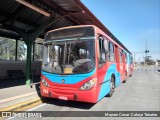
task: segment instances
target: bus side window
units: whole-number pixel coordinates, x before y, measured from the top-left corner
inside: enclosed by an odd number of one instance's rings
[[[120,57],[119,62],[122,63],[122,51],[123,50],[119,49],[119,59]]]
[[[109,48],[108,57],[108,61],[114,62],[115,60],[114,47],[113,43],[111,42],[109,42]]]
[[[130,64],[134,63],[133,62],[133,59],[131,55],[130,57]]]
[[[99,60],[98,63],[100,68],[105,62],[106,64],[106,59],[107,59],[105,50],[104,49],[104,44],[105,44],[104,40],[106,40],[101,34],[99,37]]]
[[[128,60],[127,53],[125,53],[125,62],[127,63]]]

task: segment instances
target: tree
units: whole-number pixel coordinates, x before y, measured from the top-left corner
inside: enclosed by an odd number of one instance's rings
[[[17,54],[18,60],[26,60],[27,47],[24,41],[18,41],[18,53]]]
[[[5,60],[15,60],[16,48],[16,40],[2,37],[0,37],[0,59]],[[18,43],[18,47],[17,51],[18,49],[17,55],[19,60],[24,60],[26,57],[26,48],[27,50],[25,43],[23,41],[19,41]]]
[[[42,60],[43,46],[44,45],[39,44],[35,44],[35,60],[37,61],[41,61]]]
[[[16,42],[17,41],[6,38],[4,38],[0,37],[0,59],[10,60],[14,60],[15,58],[15,46]]]
[[[155,61],[153,60],[151,56],[147,56],[146,55],[145,60],[148,65],[150,65],[154,64]]]

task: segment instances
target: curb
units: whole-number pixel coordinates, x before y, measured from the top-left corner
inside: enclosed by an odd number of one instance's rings
[[[5,108],[0,109],[0,112],[9,111],[21,111],[25,109],[25,107],[29,107],[28,106],[36,104],[36,105],[39,104],[43,104],[41,103],[46,102],[50,99],[44,98],[37,98],[27,101],[16,104]]]
[[[14,100],[26,97],[36,94],[39,94],[36,92],[30,92],[32,93],[28,93],[16,96],[8,98],[7,98],[0,100],[0,104]]]

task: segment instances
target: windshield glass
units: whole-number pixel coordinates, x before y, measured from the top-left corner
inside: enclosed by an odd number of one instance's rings
[[[91,71],[94,69],[95,65],[94,40],[93,38],[74,38],[76,39],[62,40],[56,40],[45,42],[44,45],[43,57],[42,70],[47,72],[59,74],[75,74],[86,73]]]

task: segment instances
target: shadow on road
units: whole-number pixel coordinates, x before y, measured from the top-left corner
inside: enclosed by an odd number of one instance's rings
[[[65,107],[63,106],[68,107],[82,109],[90,109],[96,104],[90,103],[88,103],[76,101],[67,101],[51,98],[53,99],[49,99],[51,100],[46,104],[49,104],[62,107],[62,106]]]
[[[0,80],[1,81],[0,88],[0,89],[12,87],[24,85],[26,84],[26,82],[25,78],[11,78],[13,79],[8,79]],[[40,81],[40,77],[38,76],[39,77],[34,77],[33,79],[33,83],[41,82]]]

